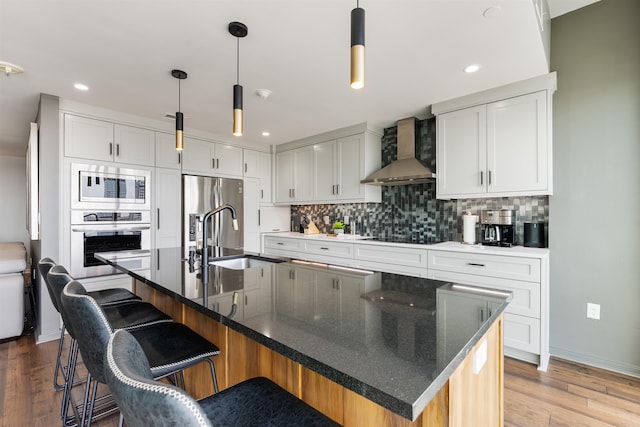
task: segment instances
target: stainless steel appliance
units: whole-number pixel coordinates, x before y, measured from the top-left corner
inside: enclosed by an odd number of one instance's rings
[[[139,170],[110,166],[79,164],[74,163],[71,168],[72,172],[71,207],[77,209],[122,210],[126,209],[139,210],[150,210],[150,200],[146,191],[150,188],[150,171]]]
[[[482,226],[482,245],[510,247],[515,244],[515,225],[516,219],[514,210],[504,210],[485,210],[481,211],[480,221]]]
[[[244,226],[243,221],[243,181],[238,179],[220,178],[189,175],[183,175],[182,182],[183,206],[183,232],[182,245],[185,257],[189,255],[189,251],[201,250],[203,245],[203,225],[202,221],[205,214],[215,208],[225,204],[233,206],[236,212],[239,227],[239,231],[235,231],[232,226],[232,221],[228,212],[221,212],[210,219],[207,224],[209,240],[208,245],[224,247],[234,249],[241,249],[243,245]]]
[[[526,247],[536,247],[541,248],[545,247],[545,222],[524,222],[524,241],[523,245]]]
[[[142,270],[149,269],[150,241],[150,211],[95,211],[73,210],[71,214],[71,251],[70,274],[76,278],[82,278],[114,274],[119,273],[113,267],[105,265],[93,256],[95,252],[120,252],[127,257],[126,264],[134,270]]]

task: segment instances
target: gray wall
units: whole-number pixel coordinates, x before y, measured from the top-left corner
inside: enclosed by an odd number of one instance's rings
[[[54,96],[41,94],[37,121],[39,125],[39,177],[40,199],[40,241],[31,241],[31,253],[34,267],[39,259],[43,257],[50,257],[55,261],[59,261],[61,235],[60,237],[59,201],[62,197],[60,182],[60,161],[62,157],[60,152],[59,121],[59,98]],[[59,316],[52,304],[46,287],[39,276],[36,281],[37,303],[37,314],[36,337],[37,343],[59,338],[60,326]]]
[[[558,72],[558,89],[554,97],[554,194],[550,199],[551,297],[551,354],[614,370],[640,375],[640,211],[640,27],[640,2],[636,0],[603,0],[552,20],[551,69]],[[601,321],[586,319],[587,302],[601,304]]]
[[[0,206],[0,241],[4,242],[11,241],[18,241],[23,243],[28,251],[29,247],[29,237],[26,227],[26,170],[25,157],[4,156],[0,156],[0,198],[3,202]]]

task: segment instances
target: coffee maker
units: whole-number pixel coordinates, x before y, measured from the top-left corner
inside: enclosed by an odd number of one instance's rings
[[[481,244],[491,246],[512,247],[515,243],[515,210],[483,210],[480,217],[482,236]]]

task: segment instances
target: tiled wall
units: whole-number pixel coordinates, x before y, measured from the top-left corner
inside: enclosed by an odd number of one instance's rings
[[[305,215],[317,225],[321,232],[329,232],[333,221],[342,220],[347,214],[350,218],[351,226],[355,225],[358,234],[422,243],[462,240],[462,215],[468,211],[478,215],[483,209],[516,209],[516,244],[522,245],[524,222],[548,222],[548,209],[549,201],[547,196],[489,198],[450,200],[436,200],[436,184],[434,183],[382,187],[382,203],[333,204],[329,205],[300,205],[291,207],[292,221],[292,231],[298,231],[301,216]],[[417,157],[433,170],[437,171],[435,163],[435,117],[418,122],[416,150]],[[396,158],[396,127],[385,129],[382,139],[382,164],[386,165]],[[331,224],[325,225],[323,221],[324,216],[329,216]]]

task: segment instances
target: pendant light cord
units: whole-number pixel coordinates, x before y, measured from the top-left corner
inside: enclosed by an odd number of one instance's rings
[[[237,68],[237,84],[239,84],[239,37],[237,37]]]
[[[178,112],[182,111],[181,110],[181,79],[178,79],[179,83],[179,105]]]

